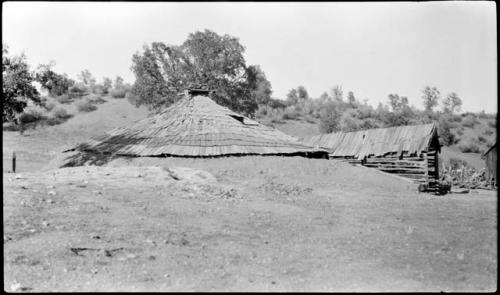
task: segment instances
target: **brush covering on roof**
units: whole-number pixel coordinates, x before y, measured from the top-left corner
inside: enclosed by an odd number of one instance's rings
[[[321,149],[316,149],[299,142],[297,138],[285,134],[273,128],[261,124],[217,104],[206,96],[197,95],[186,97],[175,103],[157,115],[137,121],[130,126],[113,129],[102,136],[96,137],[81,145],[76,149],[121,155],[142,156],[159,156],[163,155],[186,156],[212,156],[254,154],[258,155],[273,154],[296,154],[321,152],[326,153]]]

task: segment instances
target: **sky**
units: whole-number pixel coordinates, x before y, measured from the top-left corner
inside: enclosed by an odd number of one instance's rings
[[[285,2],[211,2],[148,2],[2,2],[2,43],[8,45],[10,54],[24,53],[33,69],[52,60],[56,62],[55,71],[74,78],[86,68],[100,81],[105,77],[119,76],[132,83],[135,78],[131,68],[133,54],[142,51],[143,45],[155,42],[178,45],[185,41],[189,33],[209,29],[221,35],[228,34],[237,37],[246,50],[244,56],[248,65],[259,64],[271,83],[274,97],[284,99],[290,89],[303,85],[311,97],[318,97],[336,85],[341,85],[345,95],[351,90],[359,100],[375,106],[380,102],[386,103],[388,94],[395,93],[408,98],[411,105],[422,108],[422,89],[426,86],[436,86],[443,96],[455,91],[463,100],[463,111],[496,113],[497,109],[497,79],[496,12],[495,2],[477,1],[449,1],[445,2],[350,2],[317,2],[313,3]]]

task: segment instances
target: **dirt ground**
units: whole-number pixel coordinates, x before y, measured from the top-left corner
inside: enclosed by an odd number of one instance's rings
[[[497,192],[477,190],[470,193],[440,196],[418,194],[411,183],[378,171],[334,161],[279,157],[242,157],[213,159],[117,159],[102,167],[90,166],[3,175],[4,251],[4,284],[6,291],[16,290],[41,292],[66,291],[426,291],[495,291],[497,287]],[[179,167],[198,169],[187,173]]]

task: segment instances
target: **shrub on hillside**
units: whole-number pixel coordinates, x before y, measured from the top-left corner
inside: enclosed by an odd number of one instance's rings
[[[259,104],[257,111],[256,109],[255,116],[258,118],[263,118],[267,117],[270,113],[272,109],[270,106],[261,104],[260,106]]]
[[[110,95],[114,98],[125,98],[126,95],[128,91],[124,88],[120,88],[118,89],[113,89],[110,91]]]
[[[92,87],[91,92],[98,95],[103,95],[107,94],[107,90],[104,86],[100,84],[97,84]]]
[[[273,123],[283,123],[282,119],[283,117],[283,110],[279,108],[272,108],[271,106],[264,104],[260,104],[258,108],[255,113],[256,118]]]
[[[69,114],[64,108],[57,108],[52,112],[52,116],[46,119],[45,123],[50,126],[57,125],[63,123],[73,116],[74,115]]]
[[[390,127],[408,125],[410,122],[410,118],[409,118],[401,113],[392,112],[388,112],[382,119],[385,124],[386,127]]]
[[[84,101],[82,101],[77,103],[77,107],[78,111],[83,112],[91,112],[96,110],[97,108],[93,103],[88,100]]]
[[[481,151],[480,147],[476,144],[472,142],[470,142],[458,146],[459,150],[465,153],[480,153]]]
[[[287,120],[296,120],[301,115],[300,110],[299,110],[293,106],[288,106],[284,111],[282,115],[282,119]]]
[[[267,117],[268,117],[271,123],[283,123],[282,117],[283,119],[283,114],[284,110],[280,108],[275,108],[277,109],[272,108],[270,109],[269,109]]]
[[[451,119],[453,122],[458,122],[458,123],[462,122],[463,119],[462,116],[458,115],[453,115],[452,114]]]
[[[50,103],[46,103],[44,106],[45,109],[50,112],[51,111],[55,108],[56,104],[52,102]]]
[[[279,99],[275,99],[271,98],[267,103],[270,107],[275,109],[278,108],[284,109],[286,106],[286,101],[281,100]]]
[[[89,101],[94,104],[102,104],[106,102],[108,102],[102,98],[103,97],[98,96],[94,98],[90,98]]]
[[[479,122],[474,114],[469,114],[463,119],[462,124],[462,125],[469,128],[473,128],[475,125],[479,123]]]
[[[304,114],[308,115],[312,115],[317,108],[317,107],[314,101],[312,100],[306,100],[300,103],[299,104],[301,113]]]
[[[350,116],[344,116],[346,117],[342,117],[340,121],[340,130],[343,132],[348,132],[357,131],[361,129],[361,127],[362,121],[354,117]]]
[[[494,130],[490,129],[486,129],[483,133],[484,135],[489,136],[493,135],[494,134]]]
[[[26,110],[22,113],[19,115],[18,120],[20,124],[27,124],[37,122],[46,119],[46,116],[45,116],[40,112],[36,110],[30,109],[31,110]]]
[[[369,119],[376,119],[376,112],[373,108],[373,107],[369,105],[359,104],[356,110],[357,112],[357,118],[362,119],[360,120]]]
[[[80,98],[83,96],[87,95],[89,93],[89,89],[84,85],[79,83],[74,85],[69,88],[69,92],[68,94],[71,99]]]
[[[73,102],[73,101],[68,94],[64,94],[55,98],[59,103],[64,104],[68,104]]]
[[[493,121],[488,121],[487,125],[491,128],[496,128],[496,120],[491,120]]]
[[[344,132],[348,132],[360,130],[362,128],[360,127],[363,123],[364,122],[356,117],[357,113],[354,109],[349,109],[342,113],[342,114],[339,121],[340,126],[340,130]]]
[[[456,132],[459,136],[461,136],[465,133],[464,132],[463,128],[458,128],[457,127]]]
[[[53,117],[50,117],[46,119],[45,122],[47,125],[52,126],[60,124],[64,122],[65,120]]]
[[[53,116],[54,117],[60,119],[67,119],[73,116],[67,112],[66,109],[62,108],[57,108],[52,112]]]
[[[477,138],[478,142],[482,143],[486,143],[487,141],[487,140],[484,136],[480,135],[478,135]]]
[[[365,118],[367,119],[363,119],[362,122],[359,127],[361,131],[362,130],[371,129],[377,128],[381,128],[382,127],[381,123],[377,120],[373,118]]]
[[[458,142],[459,140],[458,138],[452,130],[452,128],[456,127],[456,124],[452,122],[451,118],[448,116],[443,116],[439,118],[438,125],[438,133],[442,144],[446,146],[449,146],[454,144]]]

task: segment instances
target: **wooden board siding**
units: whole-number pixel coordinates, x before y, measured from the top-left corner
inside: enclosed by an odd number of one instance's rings
[[[486,176],[487,180],[491,182],[495,185],[497,185],[497,154],[496,143],[481,157],[485,160],[486,168]]]

